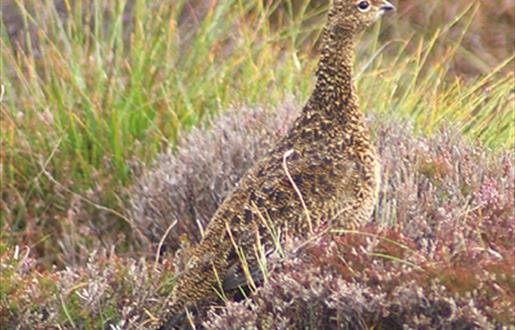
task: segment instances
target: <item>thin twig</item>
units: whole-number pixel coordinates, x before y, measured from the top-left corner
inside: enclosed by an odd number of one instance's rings
[[[62,308],[68,321],[69,321],[72,328],[77,328],[75,323],[74,323],[73,319],[70,315],[67,306],[66,308],[66,304],[62,296],[63,295],[59,295],[60,300],[61,302]]]
[[[2,103],[4,99],[5,93],[5,86],[4,84],[0,84],[0,103]]]
[[[160,252],[164,241],[173,227],[177,224],[177,220],[174,220],[168,227],[167,229],[161,238],[159,243],[155,254],[154,271],[157,271],[157,267],[159,260]]]
[[[190,311],[186,308],[185,310],[187,319],[192,330],[196,330],[196,327],[193,321],[192,315]]]
[[[247,263],[245,255],[245,251],[237,245],[236,240],[235,240],[230,227],[228,223],[226,222],[225,221],[226,229],[227,231],[230,239],[235,251],[239,258],[243,273],[247,281],[250,288],[254,291],[255,291],[257,287],[252,277],[252,275]]]
[[[281,240],[281,234],[280,229],[277,231],[271,226],[272,222],[267,212],[267,218],[271,221],[267,221],[257,206],[254,202],[255,201],[251,201],[252,206],[258,217],[266,229],[270,234],[274,244],[276,248],[282,257],[286,256],[285,255],[280,242]]]
[[[286,161],[287,159],[294,151],[295,150],[291,149],[287,151],[286,151],[283,156],[283,167],[286,174],[288,178],[299,198],[307,218],[309,230],[311,234],[313,233],[313,229],[310,214],[308,209],[305,203],[302,195],[296,184],[290,174],[287,165]]]

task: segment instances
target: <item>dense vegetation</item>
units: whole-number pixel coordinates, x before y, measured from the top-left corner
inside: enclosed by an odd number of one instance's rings
[[[27,0],[2,3],[1,176],[1,244],[0,316],[5,324],[101,328],[109,324],[141,324],[158,313],[173,274],[173,262],[166,258],[154,263],[157,244],[174,219],[177,223],[165,240],[165,254],[171,256],[177,248],[199,239],[199,225],[204,225],[232,185],[283,131],[310,91],[316,59],[316,41],[325,7],[325,2],[251,1],[63,1]],[[510,0],[495,2],[433,2],[407,0],[399,2],[399,13],[382,21],[363,36],[357,61],[358,87],[362,107],[370,114],[370,124],[383,159],[383,184],[380,203],[371,223],[352,232],[336,233],[334,239],[315,237],[305,244],[285,243],[280,255],[269,260],[274,269],[253,302],[231,303],[225,310],[193,321],[214,328],[275,324],[317,327],[337,323],[360,327],[397,325],[447,327],[474,325],[485,328],[514,324],[512,298],[515,293],[513,235],[513,164],[509,154],[513,147],[513,4]]]

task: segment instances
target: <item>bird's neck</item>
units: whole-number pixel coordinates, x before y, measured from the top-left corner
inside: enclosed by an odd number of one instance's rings
[[[319,116],[339,119],[346,121],[358,113],[357,99],[354,93],[353,78],[353,70],[355,38],[353,34],[347,31],[339,31],[332,29],[326,28],[323,33],[322,46],[323,46],[317,70],[317,80],[315,88],[305,108],[305,111],[317,112]]]

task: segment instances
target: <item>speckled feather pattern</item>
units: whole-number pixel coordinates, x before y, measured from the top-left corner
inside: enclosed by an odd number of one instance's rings
[[[200,243],[189,251],[190,259],[178,280],[160,323],[154,328],[173,329],[186,308],[216,300],[215,289],[219,289],[217,278],[223,279],[230,267],[239,261],[234,249],[233,241],[246,252],[251,263],[253,247],[258,236],[264,245],[271,241],[270,234],[260,219],[263,214],[272,221],[274,226],[293,235],[304,236],[309,233],[308,213],[313,227],[330,222],[335,226],[349,227],[368,220],[376,203],[379,183],[379,160],[370,139],[354,90],[352,79],[353,54],[357,35],[380,16],[385,1],[369,1],[371,9],[365,13],[357,10],[357,0],[335,0],[328,16],[328,21],[323,33],[323,47],[317,71],[317,84],[302,112],[286,135],[259,161],[247,173],[217,210],[207,227],[203,238]],[[305,209],[291,181],[295,183],[305,204]]]

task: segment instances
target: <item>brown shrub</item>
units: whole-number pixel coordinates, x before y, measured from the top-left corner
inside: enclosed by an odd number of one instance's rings
[[[148,172],[138,180],[131,192],[132,217],[140,230],[152,242],[159,242],[164,233],[174,220],[178,221],[177,225],[166,239],[166,246],[173,250],[179,248],[181,235],[185,233],[190,240],[198,241],[200,237],[199,226],[204,227],[228,193],[252,164],[261,157],[276,139],[285,131],[300,107],[288,102],[268,111],[261,108],[251,108],[243,106],[233,108],[225,115],[220,116],[206,128],[195,128],[178,142],[176,150],[158,156]]]
[[[510,271],[514,266],[513,230],[514,188],[513,165],[507,154],[492,155],[478,146],[467,144],[451,129],[443,129],[431,138],[416,136],[408,122],[382,117],[371,117],[369,121],[381,156],[383,181],[378,206],[369,224],[355,232],[342,234],[334,238],[325,237],[301,250],[296,249],[300,242],[284,242],[290,253],[269,281],[252,300],[230,305],[207,320],[204,327],[219,329],[289,327],[327,328],[345,326],[359,329],[368,327],[449,328],[489,328],[513,323],[511,295],[515,294],[514,278]],[[168,241],[172,249],[180,245],[177,238],[184,234],[199,238],[195,218],[205,223],[225,194],[243,173],[241,165],[247,167],[263,153],[258,150],[263,137],[260,132],[274,132],[285,123],[273,111],[268,118],[264,111],[245,109],[241,112],[225,114],[206,131],[197,130],[177,149],[177,157],[170,153],[160,158],[160,164],[143,179],[132,198],[136,217],[142,228],[152,228],[161,233],[171,221],[162,215],[173,214],[179,222]],[[258,114],[260,119],[249,126],[239,124]],[[157,241],[161,236],[147,231],[150,239]],[[245,154],[244,159],[226,155],[240,155]],[[203,318],[202,312],[196,321],[200,324]],[[204,198],[216,193],[216,198]]]
[[[284,242],[285,258],[270,258],[269,263],[275,267],[267,281],[250,300],[231,302],[223,309],[201,312],[194,317],[196,325],[210,329],[301,328],[448,328],[458,329],[481,328],[504,328],[514,323],[512,298],[515,294],[513,231],[514,183],[512,160],[505,154],[493,155],[480,148],[463,142],[451,129],[443,129],[432,138],[416,137],[409,123],[373,116],[369,121],[382,158],[383,180],[379,204],[370,223],[354,231],[321,236],[306,242],[290,239]],[[238,107],[217,119],[207,128],[194,130],[179,143],[176,153],[163,154],[132,190],[133,212],[140,230],[156,243],[173,218],[179,221],[166,243],[172,252],[180,246],[180,235],[187,235],[192,241],[198,238],[197,221],[205,223],[223,198],[242,174],[283,131],[295,108],[288,103],[271,112],[258,108]],[[0,315],[6,327],[39,325],[46,327],[79,328],[116,326],[125,327],[144,327],[151,314],[158,318],[165,298],[170,291],[172,271],[168,259],[160,265],[161,274],[154,272],[149,261],[118,258],[113,250],[90,252],[90,259],[85,266],[70,267],[61,271],[39,272],[35,260],[9,248],[1,247],[0,270],[2,274]]]

